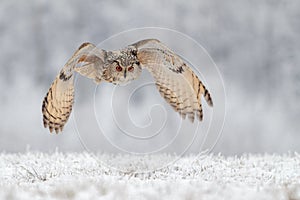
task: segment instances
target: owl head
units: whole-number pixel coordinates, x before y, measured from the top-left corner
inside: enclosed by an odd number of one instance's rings
[[[135,47],[130,47],[125,49],[114,51],[107,52],[106,62],[106,66],[104,67],[105,71],[103,73],[105,80],[111,82],[115,84],[124,85],[137,78],[140,76],[142,70],[139,62],[137,56],[137,51]]]

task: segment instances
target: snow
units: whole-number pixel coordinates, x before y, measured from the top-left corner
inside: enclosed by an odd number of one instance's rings
[[[135,155],[118,155],[100,154],[95,155],[87,152],[77,153],[63,153],[57,152],[49,153],[32,152],[14,154],[4,153],[0,154],[0,199],[130,199],[246,199],[300,199],[300,156],[297,152],[284,155],[245,155],[238,157],[227,157],[220,155],[195,156],[195,155],[180,157],[164,154],[139,156]]]
[[[127,0],[104,1],[94,0],[84,1],[76,0],[71,3],[67,0],[52,1],[40,0],[19,1],[15,0],[0,0],[0,42],[1,46],[0,61],[0,122],[0,150],[15,152],[23,151],[28,143],[33,150],[47,151],[58,146],[61,151],[79,151],[83,149],[75,134],[71,119],[64,128],[65,133],[58,137],[54,137],[42,126],[41,111],[42,101],[55,77],[81,43],[88,41],[97,45],[115,34],[135,28],[150,27],[169,28],[187,35],[203,45],[219,68],[224,80],[226,92],[226,121],[223,131],[222,142],[213,150],[227,155],[240,154],[244,152],[271,152],[284,153],[290,150],[300,152],[300,103],[300,36],[299,10],[300,1],[294,0],[223,1],[217,0],[175,0],[171,1],[161,0],[143,1]],[[201,51],[183,39],[182,35],[176,39],[170,30],[158,38],[194,65],[202,74],[215,102],[213,114],[220,111],[217,106],[223,105],[215,101],[222,101],[218,96],[220,92],[211,87],[217,83],[217,75],[207,72],[213,69],[206,63]],[[72,114],[76,115],[88,143],[94,145],[95,138],[90,135],[94,132],[99,133],[98,125],[92,117],[95,115],[94,110],[89,111],[94,96],[95,86],[93,81],[82,77],[76,88],[74,109]],[[149,114],[155,122],[157,113],[150,110],[154,104],[163,104],[170,112],[167,119],[175,125],[180,117],[164,102],[154,84],[152,89],[147,87],[140,90],[133,97],[133,102],[127,108],[139,125],[147,125]],[[97,111],[99,118],[107,118],[107,114],[99,116],[109,108],[111,95],[114,85],[101,83],[97,90]],[[135,31],[120,40],[120,36],[110,40],[112,46],[106,49],[121,48],[140,39]],[[120,137],[119,128],[105,119],[103,123],[109,136],[117,142]],[[95,150],[113,151],[110,144],[106,144],[104,135],[97,141]],[[177,130],[172,125],[166,126],[164,139],[168,142]],[[127,124],[128,114],[117,109],[119,121],[131,128],[132,123]],[[130,94],[136,83],[133,82],[126,87],[117,87],[126,94]],[[199,128],[204,128],[203,124],[209,117],[210,108],[203,104],[204,120]],[[153,133],[156,128],[155,123],[149,129],[139,131],[142,136]],[[148,31],[143,37],[156,37],[162,31]],[[115,100],[120,104],[129,101],[120,95]],[[182,139],[175,147],[184,148],[187,140]],[[200,143],[191,152],[196,153]],[[122,144],[128,144],[127,140],[121,139]],[[143,81],[142,77],[135,81]]]

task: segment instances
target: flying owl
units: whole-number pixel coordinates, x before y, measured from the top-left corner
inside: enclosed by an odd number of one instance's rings
[[[132,44],[121,50],[109,51],[99,49],[94,45],[90,43],[83,43],[64,66],[52,84],[42,103],[43,122],[46,129],[48,126],[51,133],[54,129],[56,133],[62,131],[71,113],[74,100],[74,73],[76,72],[84,76],[93,80],[97,84],[104,81],[120,85],[126,84],[139,77],[143,69],[147,69],[155,79],[157,88],[164,99],[180,114],[184,120],[187,116],[193,123],[196,115],[198,120],[202,121],[203,115],[201,100],[202,95],[209,106],[213,106],[213,102],[210,93],[189,66],[175,53],[157,39],[145,39]]]

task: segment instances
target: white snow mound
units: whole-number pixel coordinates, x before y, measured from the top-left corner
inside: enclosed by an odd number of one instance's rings
[[[146,200],[170,199],[174,200],[185,199],[218,199],[252,199],[277,200],[300,199],[300,156],[297,152],[284,155],[244,155],[240,157],[225,157],[221,155],[193,156],[180,157],[173,155],[167,155],[161,154],[148,156],[124,155],[113,155],[103,154],[93,155],[89,153],[53,153],[49,154],[33,152],[18,154],[10,154],[4,153],[0,154],[0,199],[86,199],[131,199]]]

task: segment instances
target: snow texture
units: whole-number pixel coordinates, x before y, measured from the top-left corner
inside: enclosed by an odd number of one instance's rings
[[[42,100],[55,77],[80,44],[87,41],[97,44],[116,34],[133,28],[152,27],[170,28],[185,34],[194,39],[206,49],[219,68],[225,84],[226,94],[226,121],[223,131],[222,141],[213,150],[228,155],[242,154],[246,152],[255,152],[284,153],[288,151],[300,151],[300,86],[300,22],[300,0],[259,0],[249,1],[195,0],[154,0],[150,1],[122,0],[106,1],[100,0],[76,1],[62,0],[57,1],[37,0],[18,1],[14,0],[0,0],[0,42],[1,46],[0,61],[0,151],[23,152],[28,143],[33,150],[46,151],[58,147],[62,151],[82,151],[82,146],[75,134],[71,119],[65,126],[64,133],[59,137],[54,137],[42,126],[41,111]],[[76,98],[73,113],[82,118],[80,126],[85,130],[86,141],[90,144],[96,140],[90,135],[99,128],[93,120],[94,112],[88,110],[94,96],[87,98],[89,87],[93,90],[95,86],[91,80],[83,78],[76,88]],[[131,109],[133,118],[138,124],[147,125],[149,115],[156,119],[155,112],[148,113],[152,105],[164,102],[153,84],[153,90],[143,88],[136,94],[136,100]],[[206,81],[215,82],[218,75],[206,76],[205,72],[210,69],[194,46],[176,39],[168,31],[161,40],[176,52],[187,58],[204,75]],[[101,113],[109,108],[108,103],[113,86],[109,84],[101,83],[98,88],[98,97],[97,112]],[[114,153],[109,144],[104,143],[106,137],[101,137],[94,150]],[[121,137],[115,125],[103,121],[115,142]],[[129,35],[120,43],[114,39],[110,41],[120,49],[129,44]],[[180,117],[165,103],[170,112],[169,118],[174,125]],[[174,128],[170,126],[165,129],[167,139],[174,136]],[[121,122],[127,125],[127,114],[116,110],[122,120]],[[219,100],[216,96],[219,92],[211,89],[212,84],[207,84],[215,101]],[[133,82],[126,87],[120,87],[125,94],[135,84]],[[205,116],[204,121],[209,119],[207,106],[203,106]],[[146,135],[155,131],[148,129],[139,131]],[[184,148],[186,143],[177,142],[176,147]],[[116,99],[116,103],[120,104],[124,103],[124,98]],[[198,153],[196,144],[196,150],[190,149],[194,153]],[[133,38],[132,43],[140,39]],[[218,104],[215,104],[214,115],[216,110]],[[171,152],[177,151],[174,147]]]
[[[93,155],[89,153],[61,153],[57,152],[49,154],[34,152],[18,154],[10,154],[4,153],[0,154],[0,199],[129,199],[222,199],[283,199],[300,199],[300,156],[297,152],[284,155],[244,155],[240,157],[225,157],[221,155],[209,155],[201,157],[195,156],[187,156],[179,158],[174,155],[148,155],[144,156],[128,155],[113,155],[103,154]],[[160,166],[163,162],[164,167],[154,170],[152,168]],[[110,167],[113,163],[118,169]]]

